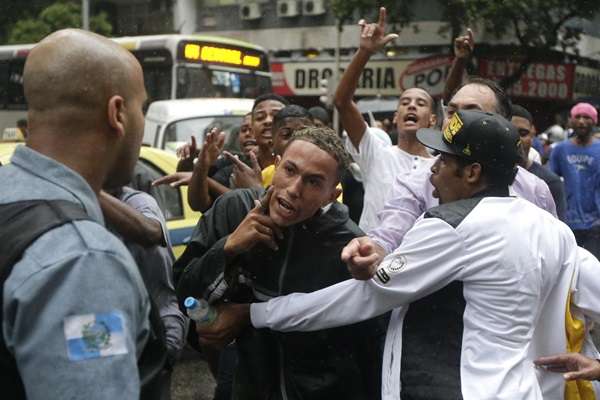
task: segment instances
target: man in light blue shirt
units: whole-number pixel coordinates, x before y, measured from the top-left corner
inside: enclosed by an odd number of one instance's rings
[[[566,222],[573,231],[580,246],[585,248],[598,258],[600,257],[600,142],[595,139],[592,134],[592,127],[598,123],[598,111],[589,103],[578,103],[571,110],[571,122],[575,135],[570,139],[559,143],[551,153],[550,164],[552,170],[564,179],[567,202]]]
[[[148,337],[149,298],[134,261],[122,243],[106,230],[96,195],[104,184],[115,186],[128,182],[139,151],[143,130],[143,107],[146,97],[141,66],[129,52],[106,38],[81,30],[62,30],[48,36],[29,53],[24,70],[24,90],[28,105],[29,134],[26,146],[18,147],[9,165],[0,168],[0,205],[26,200],[68,200],[83,208],[90,219],[67,223],[42,235],[27,248],[5,282],[2,301],[2,335],[8,351],[14,357],[27,399],[138,399],[140,395],[140,379],[137,362]]]

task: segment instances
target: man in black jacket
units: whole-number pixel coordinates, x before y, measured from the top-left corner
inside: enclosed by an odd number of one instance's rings
[[[277,164],[272,186],[267,193],[255,190],[238,190],[227,193],[216,201],[212,209],[200,220],[193,238],[185,252],[175,266],[176,274],[180,277],[177,291],[180,301],[189,296],[204,297],[212,303],[224,300],[235,302],[264,301],[274,297],[295,292],[311,292],[350,278],[349,273],[340,258],[341,250],[348,241],[363,234],[349,218],[346,207],[335,201],[340,191],[336,189],[341,173],[349,160],[338,137],[329,129],[312,127],[295,133]],[[381,340],[385,331],[381,320],[370,320],[347,327],[304,333],[280,333],[265,329],[248,328],[237,337],[238,363],[234,380],[233,399],[377,399],[380,395]],[[203,344],[226,344],[232,338],[204,337]]]
[[[555,203],[557,215],[560,220],[564,221],[566,209],[566,198],[563,183],[559,176],[554,173],[548,168],[543,167],[540,163],[530,159],[529,155],[535,135],[535,128],[532,115],[528,110],[519,105],[512,104],[512,117],[511,121],[519,133],[521,141],[523,153],[523,158],[520,163],[522,167],[546,182],[549,188]]]

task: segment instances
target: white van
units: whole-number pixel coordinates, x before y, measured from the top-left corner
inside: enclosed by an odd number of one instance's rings
[[[181,145],[189,141],[192,134],[196,137],[199,148],[204,140],[204,135],[211,129],[216,126],[226,133],[226,143],[232,140],[232,136],[238,133],[244,116],[251,111],[254,100],[250,99],[218,98],[204,98],[200,99],[184,99],[157,101],[150,104],[145,117],[145,125],[143,143],[149,146],[158,148],[173,152]]]

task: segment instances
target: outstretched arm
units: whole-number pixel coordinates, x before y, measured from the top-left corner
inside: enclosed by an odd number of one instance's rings
[[[382,314],[394,308],[402,306],[437,290],[456,279],[468,262],[468,256],[456,231],[443,221],[435,218],[421,220],[407,235],[401,247],[384,259],[376,270],[372,279],[364,281],[350,280],[310,293],[296,293],[272,299],[264,303],[251,304],[250,313],[253,326],[257,328],[267,328],[284,332],[293,331],[311,331],[353,324]],[[465,259],[455,255],[464,254]]]
[[[343,128],[345,129],[354,147],[358,148],[366,127],[365,122],[353,99],[360,76],[371,55],[383,48],[389,42],[397,38],[398,34],[391,34],[385,35],[385,25],[386,11],[384,7],[380,7],[379,18],[378,23],[367,24],[365,20],[361,19],[358,24],[361,28],[360,46],[341,78],[335,94],[335,105],[339,112]]]
[[[154,219],[145,216],[130,206],[109,194],[103,191],[101,191],[98,197],[101,208],[108,223],[113,228],[128,241],[134,242],[146,247],[156,245],[164,245],[164,234],[160,222]]]
[[[534,361],[535,365],[542,367],[552,372],[562,373],[566,381],[574,380],[596,380],[600,379],[600,361],[590,358],[578,353],[568,353],[544,357],[542,357]]]

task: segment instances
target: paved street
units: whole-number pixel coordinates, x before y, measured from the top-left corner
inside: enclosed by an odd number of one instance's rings
[[[186,348],[182,357],[175,369],[172,384],[172,400],[212,400],[215,383],[213,378],[208,368],[206,361],[202,360],[199,354],[190,348]],[[597,346],[600,344],[600,330],[597,326],[591,333]]]
[[[205,361],[201,359],[199,354],[193,350],[186,348],[181,359],[175,368],[172,384],[172,400],[212,400],[215,383]]]

